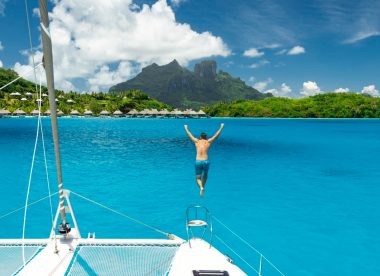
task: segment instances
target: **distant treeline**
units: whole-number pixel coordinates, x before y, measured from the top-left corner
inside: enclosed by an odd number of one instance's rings
[[[270,98],[259,101],[245,100],[240,100],[229,103],[219,103],[205,108],[205,112],[210,116],[223,117],[267,117],[290,118],[380,118],[380,98],[354,93],[327,93],[305,98],[298,99],[280,98]]]
[[[57,102],[57,108],[65,114],[70,114],[71,110],[76,110],[80,113],[82,113],[86,110],[91,110],[95,115],[99,114],[102,110],[106,110],[112,113],[117,110],[126,113],[133,109],[141,110],[144,109],[166,109],[170,110],[173,108],[168,105],[151,98],[144,93],[138,90],[130,90],[117,95],[105,93],[82,94],[71,92],[69,93],[57,92],[56,96]],[[29,113],[38,108],[37,101],[37,93],[32,93],[32,95],[27,95],[22,91],[20,96],[13,96],[9,93],[5,92],[0,92],[0,109],[6,109],[13,113],[16,109],[20,109],[28,113]],[[42,102],[42,111],[44,112],[49,109],[48,97],[44,96]]]

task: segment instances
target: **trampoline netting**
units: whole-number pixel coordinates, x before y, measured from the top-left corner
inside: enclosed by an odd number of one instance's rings
[[[156,244],[152,245],[83,245],[78,247],[75,252],[71,263],[65,275],[136,275],[140,276],[147,275],[166,275],[170,267],[174,256],[180,245],[159,245]]]

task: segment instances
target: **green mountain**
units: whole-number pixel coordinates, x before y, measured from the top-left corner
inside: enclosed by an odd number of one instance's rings
[[[201,62],[200,64],[196,64],[193,72],[180,66],[176,60],[174,60],[166,65],[160,66],[154,63],[142,69],[142,72],[132,79],[111,87],[108,91],[116,93],[132,89],[138,89],[143,91],[152,97],[176,107],[186,107],[199,108],[205,105],[214,104],[218,102],[230,102],[234,100],[241,99],[259,100],[273,96],[270,94],[264,94],[251,87],[246,85],[240,78],[234,78],[226,72],[220,71],[217,74],[217,66],[216,62],[211,60]]]

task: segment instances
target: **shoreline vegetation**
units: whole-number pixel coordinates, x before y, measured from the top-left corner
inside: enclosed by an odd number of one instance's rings
[[[380,98],[354,92],[340,93],[325,93],[305,98],[296,99],[273,97],[260,100],[237,100],[229,102],[223,102],[203,107],[203,110],[195,111],[190,109],[184,110],[179,110],[167,104],[150,97],[141,90],[132,90],[115,93],[80,93],[70,92],[66,93],[56,89],[56,100],[59,116],[86,117],[126,117],[156,117],[163,118],[167,117],[182,118],[214,117],[291,118],[380,118]],[[0,91],[0,117],[15,116],[38,116],[38,97],[36,91],[36,84],[21,78]],[[0,87],[18,77],[17,73],[12,70],[0,68]],[[41,110],[44,116],[49,116],[47,91],[47,87],[42,87],[42,95]]]
[[[220,103],[204,108],[205,112],[212,117],[254,117],[277,118],[380,118],[380,98],[374,97],[364,94],[360,94],[352,92],[342,93],[334,93],[328,93],[320,94],[306,98],[295,99],[274,97],[258,101],[246,100],[238,100],[231,103]]]

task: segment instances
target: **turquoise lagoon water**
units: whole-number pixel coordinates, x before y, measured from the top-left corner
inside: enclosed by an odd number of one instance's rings
[[[214,215],[257,248],[287,275],[380,275],[380,183],[379,161],[380,151],[380,120],[222,119],[179,120],[163,119],[71,119],[61,118],[59,122],[62,157],[63,180],[65,187],[161,229],[185,237],[185,208],[193,203],[207,206]],[[0,215],[24,205],[37,121],[33,118],[0,119]],[[121,237],[126,238],[161,237],[159,234],[100,208],[72,195],[72,201],[82,235],[86,237],[88,232],[96,232],[97,237]],[[212,135],[222,121],[226,125],[220,137],[212,146],[210,154],[211,166],[204,199],[200,199],[194,177],[194,146],[184,133],[183,125],[187,123],[195,135],[205,131]],[[51,224],[49,204],[46,200],[28,209],[26,238],[47,237]],[[41,143],[38,145],[30,197],[30,202],[47,195],[47,188]],[[214,221],[214,232],[257,268],[259,257]],[[22,211],[1,219],[0,238],[20,238],[22,231]],[[51,187],[56,192],[56,177],[49,119],[44,119]],[[251,276],[255,272],[215,238],[215,245],[224,251]],[[276,275],[265,263],[262,275]],[[53,197],[54,212],[58,197]]]

